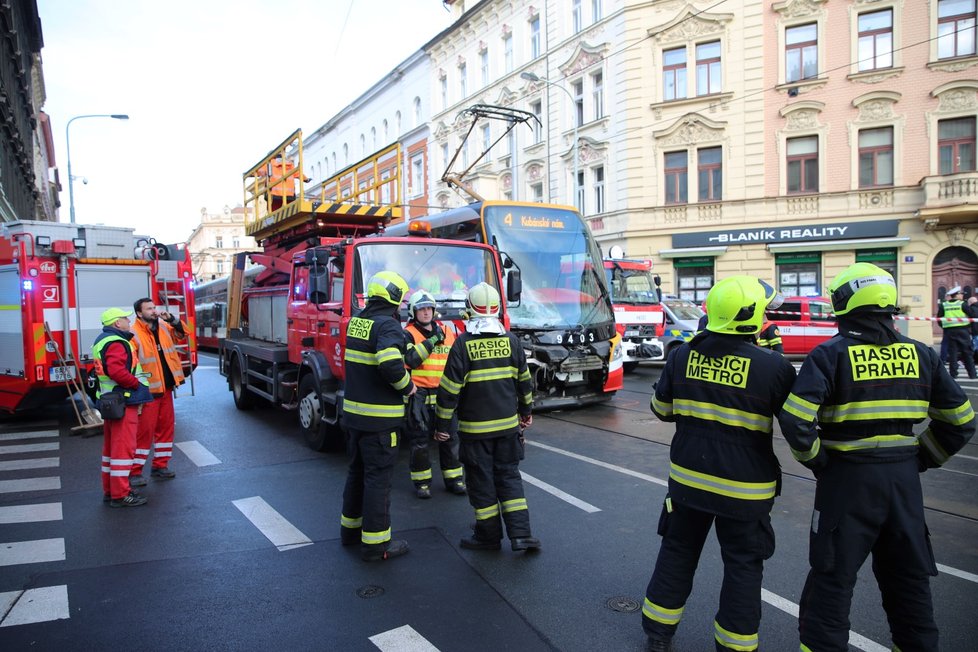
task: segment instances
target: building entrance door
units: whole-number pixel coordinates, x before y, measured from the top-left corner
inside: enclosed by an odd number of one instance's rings
[[[944,299],[947,290],[955,286],[959,285],[963,288],[965,300],[975,294],[978,283],[978,256],[970,249],[963,247],[948,247],[940,252],[935,259],[932,268],[933,306],[932,315],[937,315],[937,308]],[[932,326],[935,337],[941,337],[942,331],[939,322],[935,321]]]

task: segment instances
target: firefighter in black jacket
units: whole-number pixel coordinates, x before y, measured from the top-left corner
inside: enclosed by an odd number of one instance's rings
[[[850,603],[858,571],[870,553],[891,631],[893,648],[908,652],[938,650],[938,631],[933,616],[929,577],[937,572],[924,517],[919,471],[940,466],[970,439],[976,427],[970,401],[950,376],[931,347],[896,333],[893,323],[897,293],[892,275],[870,263],[855,263],[838,275],[829,287],[840,334],[816,347],[807,357],[778,421],[795,458],[813,471],[817,479],[810,542],[810,571],[801,597],[799,619],[801,649],[820,652],[847,651]],[[930,416],[929,427],[917,437],[912,427]]]
[[[405,366],[404,354],[408,345],[397,312],[402,299],[408,288],[407,283],[396,273],[383,270],[370,279],[367,289],[367,305],[358,316],[351,318],[347,331],[345,359],[345,393],[342,408],[342,422],[348,433],[351,461],[344,491],[341,521],[341,542],[345,545],[361,544],[362,558],[367,561],[383,560],[408,553],[406,541],[392,541],[389,508],[391,477],[398,450],[398,440],[405,415],[405,398],[417,391]]]
[[[663,421],[676,422],[676,433],[671,444],[669,486],[657,529],[663,540],[643,606],[643,624],[650,650],[666,652],[680,622],[705,540],[714,523],[724,562],[724,575],[713,637],[717,650],[757,650],[761,607],[761,586],[764,560],[773,555],[775,542],[769,514],[780,488],[780,469],[772,444],[773,420],[789,393],[795,377],[794,367],[781,355],[754,345],[768,305],[777,307],[781,299],[770,286],[751,276],[732,276],[718,282],[707,295],[708,328],[670,354],[651,401],[651,409]]]
[[[467,298],[468,318],[465,332],[457,339],[450,352],[437,394],[435,439],[446,442],[453,415],[457,410],[460,442],[460,458],[465,467],[470,503],[475,511],[476,522],[472,536],[461,540],[460,547],[476,550],[500,550],[504,521],[513,551],[527,551],[540,549],[540,541],[531,535],[527,505],[518,466],[523,451],[522,430],[532,424],[532,384],[524,352],[517,338],[507,331],[499,320],[500,298],[496,289],[486,283],[480,283],[469,290]]]

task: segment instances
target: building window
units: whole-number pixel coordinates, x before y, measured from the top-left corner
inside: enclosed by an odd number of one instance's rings
[[[961,118],[944,120],[938,122],[938,142],[940,174],[944,175],[976,170],[976,159],[975,155],[976,139],[976,117]]]
[[[540,54],[540,21],[539,14],[530,20],[530,44],[531,58],[536,59]]]
[[[942,59],[974,55],[976,51],[976,0],[938,0],[938,57]]]
[[[596,120],[603,117],[603,72],[596,72],[591,75],[592,90],[593,108],[594,119]]]
[[[538,203],[543,203],[543,183],[535,183],[530,186],[531,191],[532,201]]]
[[[467,139],[463,141],[462,148],[462,165],[463,169],[468,167],[469,163],[469,142],[471,142]]]
[[[593,22],[597,22],[601,20],[602,16],[602,0],[592,0],[592,10]]]
[[[775,261],[777,271],[778,289],[784,297],[800,296],[817,296],[821,293],[820,276],[820,268],[821,256],[817,253],[795,253],[791,254],[777,254]],[[801,302],[785,302],[778,310],[786,312],[801,312]]]
[[[459,83],[460,99],[464,100],[467,96],[467,68],[465,63],[459,64]]]
[[[688,155],[686,151],[665,153],[665,204],[676,204],[687,203],[688,165]]]
[[[221,235],[217,235],[216,237],[215,235],[215,248],[222,249],[223,247],[223,238]]]
[[[687,94],[686,48],[684,47],[663,51],[663,85],[665,101],[686,98]]]
[[[856,250],[855,262],[868,262],[876,265],[891,274],[895,281],[898,281],[897,266],[897,250],[893,248],[881,249]]]
[[[860,14],[858,18],[858,70],[862,71],[893,67],[893,34],[892,9],[878,11]]]
[[[414,127],[421,126],[423,117],[422,112],[422,104],[420,98],[416,97],[414,100]],[[373,149],[376,150],[376,135],[374,130],[372,130],[374,143],[373,144]]]
[[[532,125],[534,140],[534,144],[542,142],[543,138],[542,117],[542,101],[536,101],[531,103],[530,108],[530,112],[538,118],[530,124]]]
[[[584,82],[579,80],[571,83],[573,98],[574,96],[575,114],[574,118],[576,126],[580,126],[584,124]]]
[[[714,282],[714,259],[707,257],[696,257],[694,258],[678,258],[673,262],[676,272],[678,295],[680,299],[690,301],[699,305],[706,300],[707,295]],[[667,315],[667,328],[669,328],[669,319]]]
[[[233,248],[237,249],[240,248],[240,238],[236,236],[232,238],[232,244]]]
[[[584,213],[584,171],[579,170],[575,173],[577,177],[575,191],[575,206],[580,212]],[[578,154],[575,148],[574,154],[575,158]]]
[[[482,81],[483,87],[488,86],[490,81],[489,60],[489,54],[487,48],[480,53],[480,62]]]
[[[442,168],[447,171],[449,163],[449,151],[448,144],[446,143],[441,145],[441,152]]]
[[[448,101],[448,86],[447,77],[442,77],[440,80],[440,86],[441,104],[443,109],[445,109],[449,106]],[[385,123],[385,131],[386,129],[386,121]],[[386,141],[386,134],[385,139]]]
[[[513,71],[513,39],[511,33],[504,36],[503,40],[504,62],[504,68],[507,73]]]
[[[605,189],[604,166],[598,166],[593,170],[594,182],[594,213],[599,214],[605,212]]]
[[[364,134],[360,134],[359,140],[361,153],[361,157],[365,157],[367,153],[366,149],[366,140]]]
[[[423,158],[420,154],[411,158],[411,175],[410,184],[412,197],[418,197],[424,194],[423,163]]]
[[[786,49],[786,58],[785,62],[786,82],[798,81],[817,77],[818,72],[817,51],[817,23],[811,23],[788,28],[785,33]]]
[[[720,40],[696,45],[696,92],[698,96],[718,93],[722,90],[721,67],[721,53]]]
[[[699,149],[697,153],[698,159],[698,196],[700,201],[718,201],[722,199],[722,147],[717,147]]]
[[[893,153],[893,130],[891,126],[886,128],[866,129],[859,131],[859,188],[893,185],[894,158]]]
[[[483,152],[486,153],[486,160],[492,160],[488,153],[491,147],[491,132],[490,125],[487,124],[482,126],[482,142]]]
[[[575,34],[581,31],[582,27],[582,0],[572,0],[572,29]]]
[[[223,259],[217,259],[215,262],[216,273],[219,275],[224,275],[224,263]]]
[[[818,192],[819,187],[818,160],[818,136],[796,138],[788,139],[786,144],[787,154],[786,162],[787,172],[787,193],[792,194]]]

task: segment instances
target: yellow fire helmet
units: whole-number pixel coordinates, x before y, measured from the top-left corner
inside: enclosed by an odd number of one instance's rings
[[[408,284],[401,276],[394,272],[388,271],[381,271],[376,274],[370,279],[367,289],[367,295],[368,299],[375,298],[380,298],[389,303],[395,306],[399,306],[404,296],[408,290]]]
[[[706,304],[708,320],[706,329],[716,333],[742,335],[757,334],[763,325],[765,309],[780,307],[783,298],[767,283],[751,276],[739,275],[722,279],[713,286],[707,296]]]
[[[835,277],[829,287],[834,311],[836,315],[844,315],[858,308],[864,308],[872,312],[892,313],[896,311],[896,288],[894,278],[883,269],[871,263],[861,262],[851,265]]]

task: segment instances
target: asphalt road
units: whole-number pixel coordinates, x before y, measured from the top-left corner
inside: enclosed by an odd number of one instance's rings
[[[436,481],[431,501],[414,498],[404,453],[398,465],[392,497],[393,533],[412,544],[409,556],[371,565],[339,544],[339,511],[346,461],[341,455],[312,452],[303,445],[293,414],[269,410],[237,412],[213,358],[204,355],[194,378],[194,395],[182,389],[178,398],[174,481],[149,480],[147,507],[114,510],[104,506],[98,472],[102,437],[69,436],[71,411],[0,421],[0,649],[295,650],[642,650],[640,606],[659,544],[654,528],[665,492],[671,426],[659,422],[647,408],[658,367],[643,367],[626,378],[626,387],[607,405],[537,416],[529,433],[524,472],[532,526],[544,547],[539,554],[464,551],[456,545],[474,519],[466,499],[448,494]],[[943,650],[973,650],[978,628],[970,609],[978,600],[978,441],[942,468],[923,475],[930,530],[941,574],[931,581]],[[810,474],[793,460],[779,435],[774,445],[784,468],[784,487],[772,513],[779,547],[766,566],[761,641],[762,650],[798,650],[795,610],[807,570],[807,535],[815,486]],[[714,538],[707,545],[675,644],[676,652],[712,650],[712,629],[723,569]],[[853,602],[851,648],[875,652],[890,649],[888,628],[869,566],[860,575]]]

